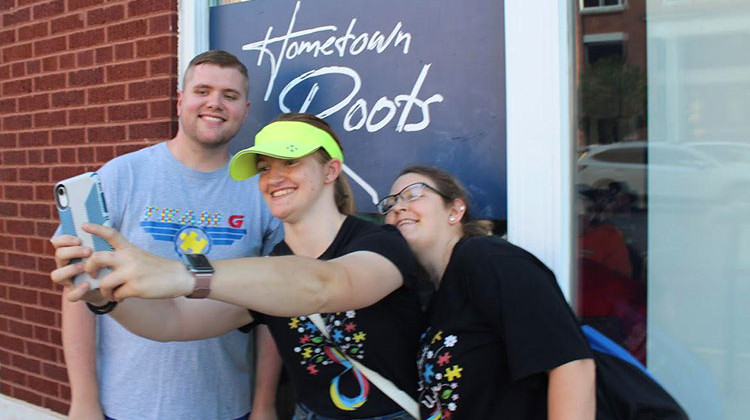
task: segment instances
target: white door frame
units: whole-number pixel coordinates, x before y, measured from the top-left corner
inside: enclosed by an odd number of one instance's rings
[[[572,227],[573,157],[573,129],[574,91],[572,86],[573,64],[573,35],[571,29],[571,0],[536,2],[509,0],[505,4],[508,188],[508,237],[510,241],[530,251],[553,270],[566,297],[570,302],[573,292],[574,233]]]

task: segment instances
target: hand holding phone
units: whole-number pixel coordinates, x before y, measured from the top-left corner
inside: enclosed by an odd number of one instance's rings
[[[83,231],[81,227],[83,223],[93,223],[111,227],[111,222],[108,215],[99,177],[95,172],[89,172],[58,182],[54,187],[54,194],[61,224],[61,233],[76,236],[81,239],[81,245],[90,248],[94,251],[103,251],[112,250],[111,246],[102,238]],[[75,276],[74,284],[78,285],[84,281],[89,282],[91,291],[98,288],[99,284],[97,279],[91,277],[86,273]],[[101,270],[100,275],[106,274],[105,270]],[[78,262],[75,260],[70,263]]]

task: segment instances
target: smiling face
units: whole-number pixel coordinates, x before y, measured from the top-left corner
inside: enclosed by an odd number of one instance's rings
[[[453,213],[453,206],[449,204],[437,193],[426,187],[422,196],[411,201],[399,199],[391,211],[387,214],[385,219],[386,223],[396,226],[414,251],[418,252],[438,243],[438,238],[452,234],[455,228],[455,220],[450,220]],[[406,173],[398,178],[391,187],[390,194],[397,194],[405,187],[415,183],[423,182],[431,187],[435,187],[434,181],[425,175],[410,173]]]
[[[296,222],[306,211],[317,207],[322,199],[333,201],[331,192],[328,198],[323,193],[327,184],[332,185],[335,179],[329,163],[322,163],[315,153],[301,158],[288,160],[274,158],[262,155],[257,155],[257,166],[259,173],[259,187],[272,214],[286,223]]]
[[[178,94],[177,111],[180,118],[180,133],[204,147],[212,148],[226,145],[238,132],[246,118],[249,107],[246,96],[247,86],[247,80],[237,69],[230,67],[222,67],[212,64],[204,63],[190,68],[185,76],[184,89]]]

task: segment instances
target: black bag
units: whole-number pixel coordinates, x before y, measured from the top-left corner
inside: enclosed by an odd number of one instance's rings
[[[682,408],[670,394],[657,382],[643,366],[621,347],[590,326],[583,326],[582,329],[592,348],[596,365],[596,384],[597,420],[665,419],[670,420],[687,420],[688,416]]]

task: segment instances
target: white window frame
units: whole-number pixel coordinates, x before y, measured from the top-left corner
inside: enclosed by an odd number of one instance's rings
[[[557,0],[555,8],[539,8],[537,2],[505,1],[507,138],[508,206],[508,237],[510,241],[530,251],[555,272],[562,290],[569,302],[572,294],[574,236],[572,226],[573,153],[573,76],[572,4],[569,0]],[[178,3],[180,28],[179,43],[180,80],[184,68],[193,56],[208,49],[208,0],[184,1]]]
[[[209,0],[178,0],[178,89],[181,90],[184,72],[190,60],[198,54],[209,49]]]
[[[555,7],[539,8],[537,2],[517,1],[505,1],[506,79],[508,198],[508,240],[533,253],[555,273],[559,284],[569,302],[573,296],[573,263],[575,238],[572,227],[573,157],[574,102],[573,65],[572,2],[564,0],[558,0]]]
[[[619,4],[615,5],[604,5],[604,0],[599,0],[599,6],[594,6],[584,7],[584,0],[579,0],[579,7],[580,13],[584,14],[591,13],[602,13],[615,12],[624,10],[627,6],[627,0],[618,0]]]

